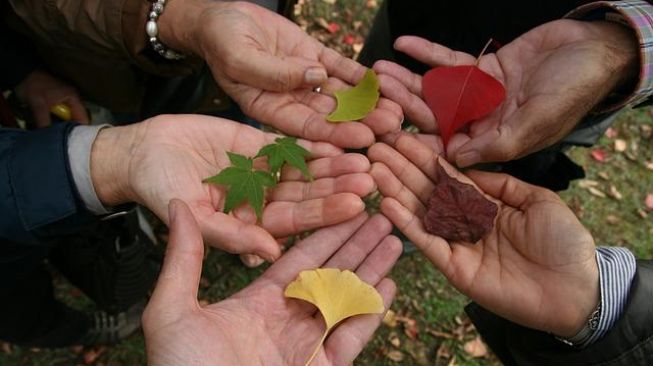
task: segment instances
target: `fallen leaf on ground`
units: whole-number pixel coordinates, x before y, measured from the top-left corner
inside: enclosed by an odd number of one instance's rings
[[[591,188],[588,188],[589,193],[593,195],[601,198],[605,198],[606,196],[606,194],[602,191],[600,189],[593,187],[589,187]]]
[[[642,219],[646,219],[648,216],[647,212],[642,209],[638,209],[637,212],[637,213]]]
[[[620,221],[619,217],[618,217],[614,215],[608,215],[606,218],[606,222],[611,225],[615,225],[619,223]]]
[[[618,136],[618,131],[615,129],[611,127],[610,127],[606,130],[605,135],[606,137],[612,139]]]
[[[399,316],[401,317],[397,317],[397,321],[401,323],[403,325],[404,329],[404,333],[407,337],[411,339],[415,339],[418,337],[419,333],[419,329],[416,320],[408,317]]]
[[[330,122],[337,122],[356,121],[365,118],[369,113],[373,111],[377,104],[380,96],[379,87],[379,81],[374,70],[368,69],[363,78],[356,86],[350,89],[342,91],[338,91],[334,93],[337,100],[337,109],[325,118]]]
[[[396,348],[398,348],[401,346],[401,342],[398,336],[395,332],[391,332],[389,336],[388,337],[390,344]]]
[[[627,147],[627,143],[626,141],[621,139],[617,139],[616,141],[615,139],[614,147],[615,151],[619,152],[623,152],[626,151]]]
[[[463,348],[467,354],[474,358],[482,358],[486,357],[488,353],[487,348],[483,341],[482,341],[480,337],[477,337],[473,340],[469,341],[465,343]]]
[[[436,330],[429,329],[427,332],[435,337],[449,339],[455,339],[456,337],[452,334],[449,333]]]
[[[396,313],[392,310],[388,310],[385,315],[383,319],[383,324],[391,328],[395,328],[396,327],[398,323],[396,317]]]
[[[386,355],[387,358],[395,362],[401,362],[404,360],[404,356],[402,352],[397,350],[390,350]]]
[[[648,193],[645,199],[645,205],[648,210],[653,211],[653,193]]]
[[[591,151],[591,155],[593,159],[597,161],[602,163],[605,162],[607,154],[606,154],[604,150],[600,149],[594,149],[592,150]]]
[[[614,198],[614,199],[619,201],[623,199],[623,196],[614,185],[611,185],[610,188],[609,193],[610,197]]]
[[[89,365],[95,362],[101,355],[103,353],[106,351],[106,347],[102,346],[100,347],[94,348],[89,350],[85,352],[83,357],[85,364]]]
[[[653,161],[646,162],[646,165],[645,165],[648,170],[653,170]]]
[[[298,279],[290,283],[285,290],[285,296],[310,302],[318,308],[323,316],[326,324],[326,329],[314,352],[306,364],[309,365],[317,354],[330,330],[341,321],[352,316],[364,314],[378,314],[383,313],[385,309],[382,298],[375,288],[359,279],[353,272],[347,270],[343,271],[336,269],[318,269],[309,271],[304,271],[299,274]]]
[[[583,189],[587,189],[591,187],[595,187],[600,185],[601,184],[597,181],[587,179],[583,179],[583,180],[578,181],[578,186]]]

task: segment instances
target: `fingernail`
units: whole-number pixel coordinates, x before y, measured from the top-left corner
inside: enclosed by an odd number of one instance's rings
[[[481,159],[480,154],[476,151],[473,150],[471,151],[460,154],[456,157],[456,162],[459,167],[466,167],[474,165],[480,162]]]
[[[317,67],[313,67],[308,69],[305,73],[304,78],[305,83],[312,85],[319,85],[327,81],[328,77],[326,71],[322,68]]]

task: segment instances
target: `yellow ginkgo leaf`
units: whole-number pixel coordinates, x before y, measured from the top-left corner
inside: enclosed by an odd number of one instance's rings
[[[380,95],[380,87],[378,78],[374,70],[368,69],[363,78],[357,85],[352,88],[334,93],[337,101],[337,109],[327,116],[327,121],[335,123],[337,122],[356,121],[364,118],[376,108]]]
[[[300,272],[298,279],[287,285],[285,292],[286,297],[304,300],[313,304],[319,309],[326,322],[326,329],[315,351],[306,365],[310,363],[316,355],[329,332],[334,326],[343,320],[352,316],[364,314],[378,314],[383,313],[385,309],[382,298],[375,288],[359,279],[355,274],[348,270],[342,271],[338,269],[318,269]]]

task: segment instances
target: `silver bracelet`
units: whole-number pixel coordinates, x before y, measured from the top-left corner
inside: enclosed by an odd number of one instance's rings
[[[168,48],[158,40],[158,29],[157,18],[163,13],[166,2],[166,0],[158,0],[152,3],[145,29],[148,36],[150,44],[155,52],[166,59],[171,60],[179,60],[184,58],[187,56]]]

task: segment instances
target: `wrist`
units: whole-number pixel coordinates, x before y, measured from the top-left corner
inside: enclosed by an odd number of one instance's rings
[[[603,44],[605,64],[609,75],[613,75],[611,88],[610,90],[614,92],[619,91],[630,92],[623,89],[633,89],[638,81],[640,68],[639,41],[635,32],[629,27],[616,22],[606,21],[596,21],[589,24],[593,29],[597,38]]]
[[[190,0],[183,1],[179,0],[170,0],[166,5],[165,10],[162,15],[158,18],[159,38],[161,42],[170,48],[178,51],[202,56],[200,33],[201,23],[202,15],[210,9],[222,6],[222,1]]]
[[[566,313],[570,314],[567,321],[557,330],[553,332],[556,336],[567,339],[571,339],[580,333],[588,324],[588,322],[599,307],[601,300],[600,282],[598,265],[595,259],[593,260],[582,283],[582,291],[579,291],[574,298],[570,298],[568,303],[569,307]]]
[[[140,124],[131,126],[107,128],[100,131],[91,148],[90,173],[93,187],[101,203],[107,207],[111,207],[136,201],[129,183],[129,174],[130,158],[141,139]]]

